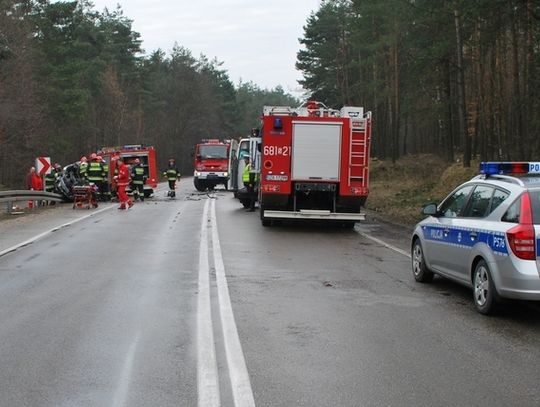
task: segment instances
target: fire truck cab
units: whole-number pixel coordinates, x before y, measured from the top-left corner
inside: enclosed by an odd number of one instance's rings
[[[231,144],[230,141],[225,142],[216,139],[201,140],[201,143],[195,145],[194,154],[194,186],[199,191],[204,191],[208,189],[212,189],[217,185],[222,184],[228,190],[229,174],[229,165]]]
[[[146,146],[138,145],[128,145],[112,147],[103,147],[96,153],[104,158],[109,167],[109,172],[108,176],[110,184],[115,187],[114,177],[117,173],[116,162],[116,158],[120,156],[124,159],[125,164],[130,166],[134,164],[136,159],[139,159],[143,166],[146,178],[144,186],[144,193],[145,197],[150,197],[153,193],[158,184],[158,173],[156,163],[156,156],[154,147],[150,146]],[[127,188],[128,192],[130,192],[130,188]]]
[[[352,227],[356,221],[365,219],[365,214],[361,211],[369,192],[369,161],[371,130],[371,112],[364,112],[363,107],[345,107],[340,110],[329,109],[323,103],[310,101],[297,108],[282,106],[265,106],[263,109],[260,152],[258,157],[252,156],[258,152],[250,151],[259,174],[259,205],[262,224],[269,227],[275,219],[323,219],[334,220]]]

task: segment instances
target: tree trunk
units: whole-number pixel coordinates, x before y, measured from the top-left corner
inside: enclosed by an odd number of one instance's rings
[[[470,167],[471,163],[471,141],[468,133],[467,124],[467,115],[465,93],[464,75],[463,54],[461,27],[461,16],[458,8],[454,9],[457,59],[457,81],[458,103],[459,128],[460,136],[464,142],[463,167]]]

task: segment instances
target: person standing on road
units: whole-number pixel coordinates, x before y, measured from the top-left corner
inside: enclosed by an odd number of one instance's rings
[[[83,155],[78,163],[78,177],[81,181],[85,181],[86,179],[88,167],[88,164],[87,157]]]
[[[44,181],[44,190],[51,193],[55,192],[56,184],[56,183],[58,179],[61,174],[61,168],[59,164],[55,163],[47,174],[45,174]],[[56,203],[53,201],[49,201],[48,203],[49,205],[53,205]]]
[[[87,173],[87,180],[97,186],[98,190],[97,192],[98,196],[98,199],[102,200],[102,194],[103,192],[102,187],[104,175],[103,162],[102,164],[100,157],[95,153],[91,153],[91,160],[88,166]]]
[[[51,171],[45,174],[44,184],[45,186],[44,190],[47,192],[53,192],[54,190],[54,186],[56,178],[54,169],[51,169]]]
[[[27,185],[28,190],[37,190],[35,191],[43,190],[43,182],[41,178],[36,171],[35,167],[30,167],[29,174],[28,172],[26,181]],[[29,209],[34,207],[34,201],[30,201],[29,200],[28,205]]]
[[[169,191],[168,196],[172,197],[173,199],[175,196],[175,191],[176,181],[180,179],[180,172],[176,166],[175,160],[172,157],[169,161],[167,169],[164,173],[168,181],[169,185]]]
[[[245,165],[242,176],[242,180],[247,191],[250,203],[248,211],[251,212],[255,211],[255,175],[252,171],[252,167],[250,163],[250,157],[246,155],[244,158]]]
[[[102,164],[103,172],[102,185],[101,183],[102,193],[102,197],[103,201],[107,201],[106,202],[111,200],[111,193],[110,180],[109,176],[110,168],[108,163],[103,157],[99,156],[98,156],[100,159]]]
[[[117,208],[124,210],[133,206],[133,203],[126,193],[126,188],[130,183],[130,171],[128,166],[124,162],[123,158],[119,157],[117,160],[118,175],[115,178],[117,185],[117,189],[118,199],[121,205]]]
[[[144,167],[139,158],[134,160],[134,164],[131,169],[131,175],[133,187],[133,192],[134,200],[140,199],[142,203],[144,200],[144,190],[145,176]]]

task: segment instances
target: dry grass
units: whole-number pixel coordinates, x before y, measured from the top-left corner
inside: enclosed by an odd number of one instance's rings
[[[477,174],[478,163],[474,162],[470,168],[464,168],[461,162],[449,164],[436,156],[426,154],[403,157],[394,164],[390,161],[373,159],[371,163],[370,184],[370,194],[366,204],[366,208],[377,213],[382,218],[404,225],[412,225],[422,219],[421,210],[422,206],[430,202],[440,202],[453,188]]]

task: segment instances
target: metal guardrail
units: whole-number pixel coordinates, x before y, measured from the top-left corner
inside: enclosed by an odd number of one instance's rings
[[[6,212],[11,214],[14,202],[27,201],[49,201],[62,202],[65,200],[63,196],[59,194],[44,191],[22,190],[14,190],[10,191],[0,191],[0,203],[6,203]]]
[[[64,201],[63,195],[58,194],[44,191],[26,190],[15,190],[11,191],[0,191],[0,202],[11,202],[16,201],[35,200],[39,200],[54,201],[59,202]]]

